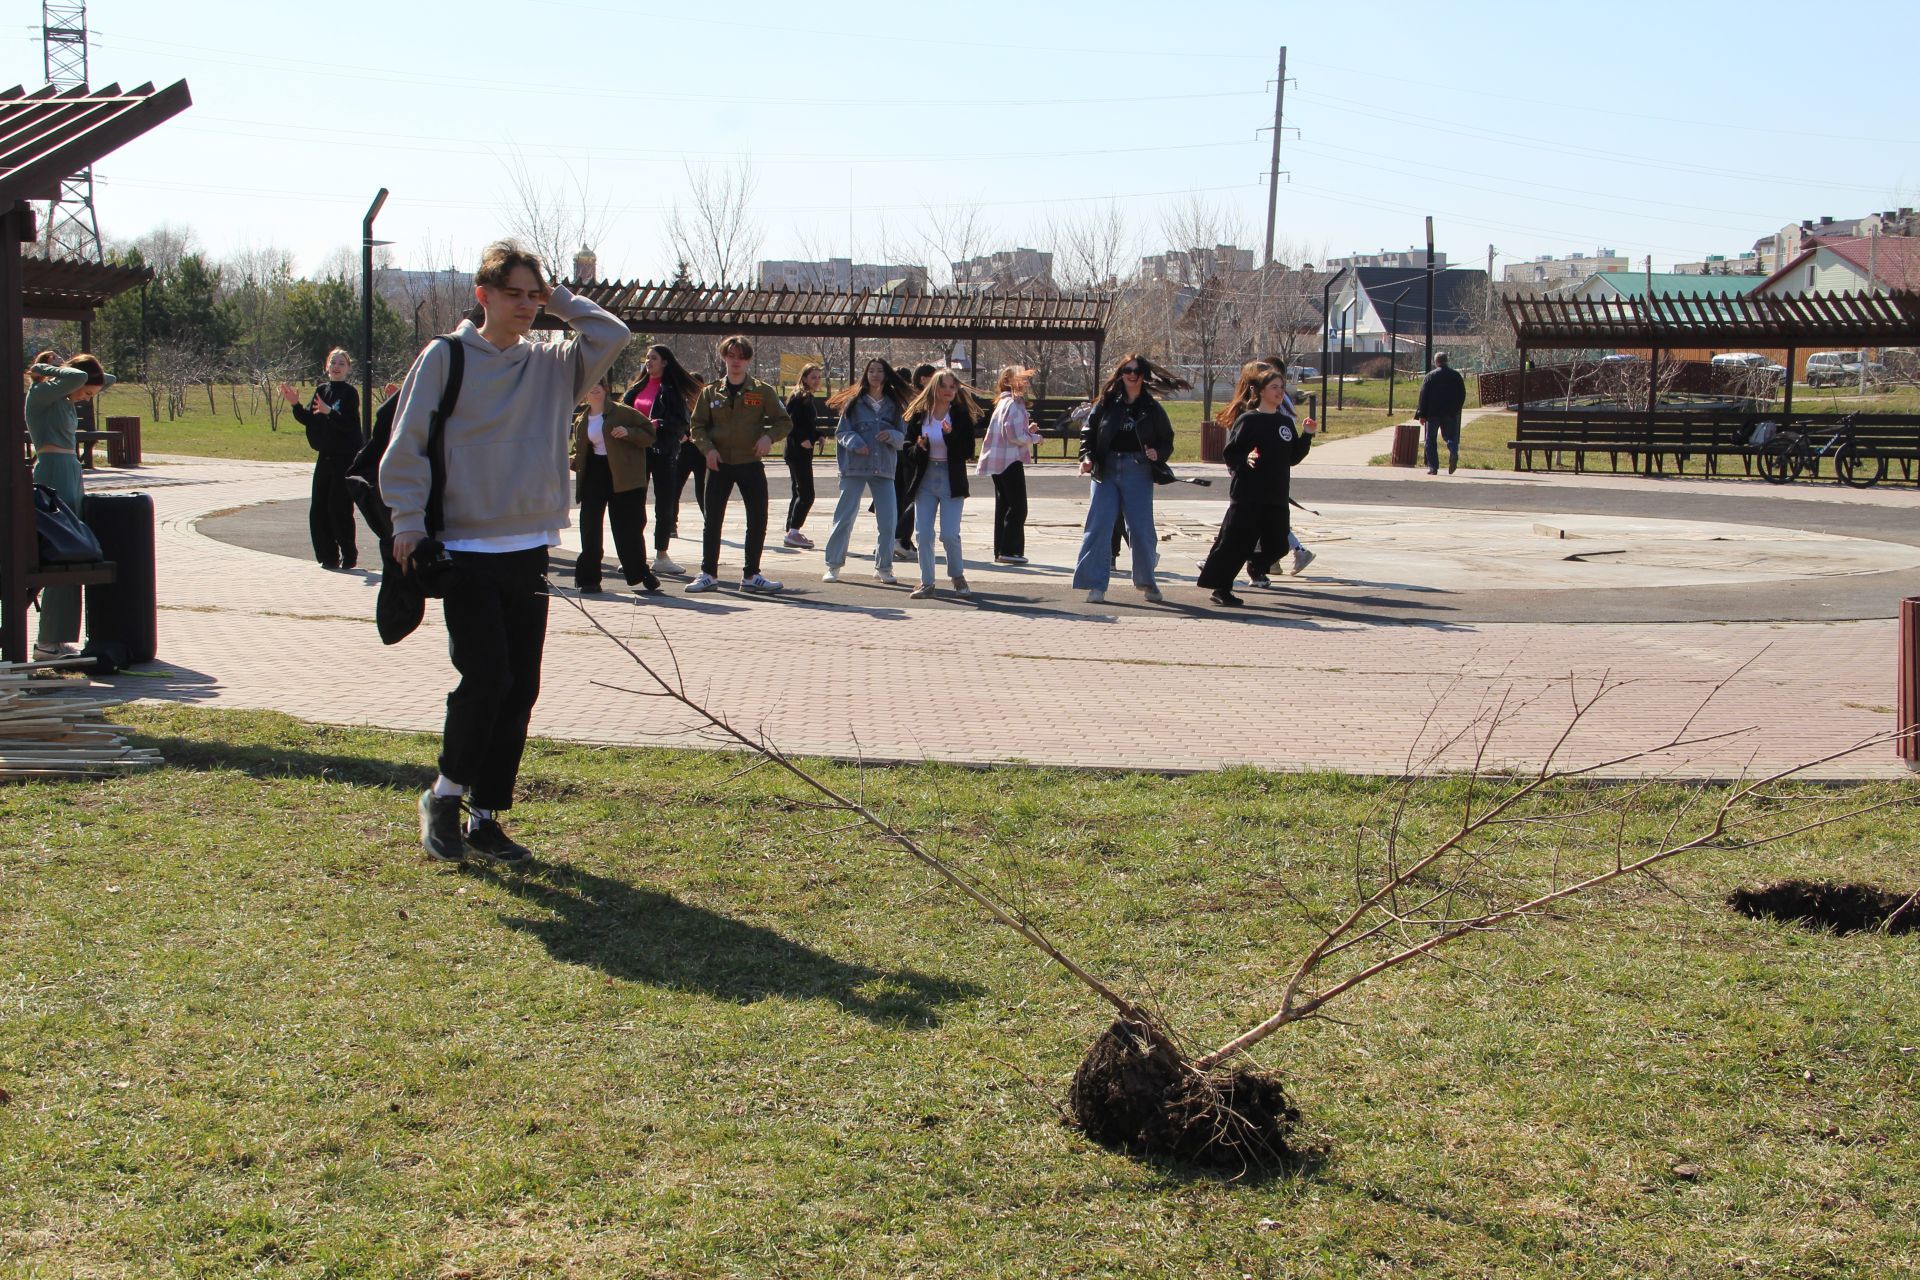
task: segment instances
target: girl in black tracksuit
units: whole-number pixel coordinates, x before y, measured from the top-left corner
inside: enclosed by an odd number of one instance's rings
[[[363,442],[358,393],[348,380],[352,363],[345,349],[336,348],[326,357],[326,381],[317,386],[310,400],[303,403],[290,385],[283,382],[279,388],[317,455],[312,481],[309,520],[311,542],[317,562],[325,568],[353,569],[358,565],[352,498],[346,483],[347,472]]]
[[[798,388],[786,405],[792,428],[784,443],[783,456],[789,473],[791,492],[784,545],[798,549],[811,549],[814,545],[801,530],[815,499],[813,463],[819,442],[825,438],[818,425],[818,413],[815,395],[824,380],[824,370],[821,365],[809,363],[801,370]]]
[[[1311,446],[1312,421],[1303,430],[1285,406],[1285,374],[1267,367],[1243,376],[1234,399],[1235,407],[1246,406],[1236,417],[1223,453],[1232,474],[1230,501],[1214,545],[1199,574],[1198,585],[1210,590],[1213,603],[1238,606],[1244,602],[1232,593],[1233,580],[1258,544],[1284,548],[1288,538],[1290,470],[1305,458]]]

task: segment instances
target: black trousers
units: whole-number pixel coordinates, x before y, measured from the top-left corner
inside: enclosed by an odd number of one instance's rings
[[[510,808],[531,714],[538,696],[548,612],[546,581],[548,551],[545,547],[500,554],[453,552],[443,602],[451,660],[461,680],[448,697],[439,770],[449,781],[467,786],[472,805],[495,810]]]
[[[707,472],[705,500],[703,505],[704,529],[702,571],[710,575],[717,574],[726,507],[736,487],[743,501],[747,522],[742,578],[751,578],[760,572],[769,514],[769,494],[764,464],[758,460],[748,463],[732,464],[722,463],[716,471]]]
[[[999,474],[992,477],[995,491],[994,526],[994,556],[1024,556],[1024,527],[1028,512],[1028,504],[1023,463],[1015,462]]]
[[[1254,558],[1256,547],[1285,549],[1287,543],[1289,512],[1284,502],[1276,504],[1234,502],[1229,504],[1213,546],[1199,573],[1198,586],[1212,590],[1230,590],[1241,567]]]
[[[614,544],[626,582],[632,586],[642,581],[648,565],[645,542],[647,489],[639,488],[621,492],[614,491],[611,467],[606,457],[589,452],[579,479],[580,524],[582,548],[574,570],[575,585],[582,590],[596,589],[601,584],[604,549],[603,524],[611,523]]]
[[[815,501],[813,470],[814,453],[811,449],[785,454],[785,460],[791,483],[791,494],[785,527],[791,531],[801,528]]]
[[[704,454],[689,440],[683,440],[676,461],[676,483],[673,502],[675,514],[675,525],[674,536],[678,536],[677,514],[687,481],[692,478],[697,509],[704,512],[706,488],[708,473]]]
[[[665,554],[669,542],[677,533],[678,504],[687,478],[681,471],[677,446],[673,452],[665,453],[649,450],[647,456],[649,484],[655,500],[653,544],[657,555]]]
[[[326,566],[353,567],[358,563],[352,497],[346,485],[346,472],[352,461],[352,454],[319,454],[316,459],[312,480],[309,525],[311,540],[317,562]]]

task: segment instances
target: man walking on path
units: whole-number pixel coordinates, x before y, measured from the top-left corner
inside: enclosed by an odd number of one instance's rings
[[[769,496],[763,458],[790,432],[792,420],[774,388],[750,375],[754,348],[743,335],[724,339],[718,350],[726,371],[722,379],[701,391],[692,416],[689,437],[704,456],[709,473],[703,506],[704,530],[701,572],[685,589],[692,593],[716,589],[724,517],[731,494],[738,488],[747,515],[741,590],[767,594],[781,591],[783,584],[765,578],[760,570],[768,517]]]
[[[1419,394],[1415,416],[1424,428],[1424,451],[1428,474],[1437,474],[1438,466],[1437,434],[1444,437],[1448,450],[1448,471],[1450,475],[1457,469],[1462,415],[1466,397],[1465,383],[1461,375],[1451,368],[1449,353],[1441,352],[1435,354],[1435,366],[1425,377]]]
[[[393,434],[379,471],[381,493],[392,510],[394,559],[403,571],[429,576],[443,602],[451,659],[461,681],[448,697],[438,778],[419,800],[423,847],[434,860],[460,863],[470,854],[499,866],[525,866],[531,853],[505,834],[495,814],[510,807],[532,710],[538,696],[548,614],[547,555],[570,520],[568,452],[574,406],[610,367],[631,336],[624,322],[562,286],[547,284],[538,258],[504,240],[487,248],[474,282],[483,322],[464,321],[448,340],[435,340],[418,356],[401,387]],[[543,305],[577,335],[565,342],[529,342],[526,336]],[[454,344],[460,349],[457,395],[441,426],[437,462],[429,458],[429,439],[451,377]],[[462,830],[463,803],[471,819]]]

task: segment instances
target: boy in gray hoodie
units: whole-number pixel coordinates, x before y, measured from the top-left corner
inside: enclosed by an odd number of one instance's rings
[[[457,863],[470,854],[498,866],[526,865],[532,855],[503,832],[496,814],[510,807],[530,717],[538,692],[548,610],[546,579],[548,552],[570,520],[568,452],[574,406],[610,367],[631,336],[623,322],[595,304],[545,280],[539,259],[508,240],[487,248],[474,282],[483,322],[464,321],[449,339],[461,346],[463,368],[456,403],[443,426],[441,527],[434,531],[451,561],[440,570],[451,659],[461,681],[448,697],[438,778],[419,800],[423,848],[432,859]],[[415,550],[426,536],[432,471],[427,452],[429,432],[449,377],[449,343],[435,340],[418,356],[401,387],[392,439],[379,467],[380,489],[393,515],[395,561],[410,573]],[[575,336],[562,342],[530,342],[526,337],[542,306],[572,327]],[[471,818],[462,830],[463,804]]]

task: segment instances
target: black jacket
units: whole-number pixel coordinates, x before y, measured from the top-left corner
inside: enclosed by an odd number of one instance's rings
[[[976,456],[976,424],[964,414],[957,406],[950,410],[949,429],[946,441],[950,496],[963,498],[969,496],[969,465]],[[908,419],[905,425],[906,440],[901,455],[908,472],[906,484],[901,500],[903,504],[913,498],[928,470],[931,459],[930,454],[918,446],[927,414],[924,410]]]
[[[1448,365],[1438,365],[1424,377],[1419,395],[1415,414],[1416,418],[1431,419],[1443,426],[1459,421],[1466,399],[1466,389],[1463,376]]]
[[[796,392],[787,402],[786,407],[793,426],[784,443],[784,456],[789,459],[812,456],[811,445],[825,437],[818,425],[818,403],[810,393],[803,390]]]
[[[357,390],[350,383],[329,381],[316,386],[314,397],[333,408],[333,412],[314,413],[308,406],[312,401],[292,405],[292,415],[305,429],[308,442],[318,454],[351,456],[359,451],[363,443]]]
[[[651,416],[657,426],[656,438],[650,449],[655,453],[671,456],[677,454],[690,424],[690,411],[684,398],[663,384],[655,398]],[[648,380],[644,376],[626,389],[619,402],[634,408],[636,398]]]
[[[1174,433],[1164,408],[1148,392],[1142,391],[1131,404],[1120,396],[1098,404],[1082,425],[1078,457],[1083,461],[1092,460],[1094,477],[1103,479],[1105,464],[1114,437],[1130,420],[1140,441],[1143,457],[1146,450],[1153,449],[1159,454],[1159,462],[1153,465],[1157,471],[1169,461],[1174,445]]]
[[[1290,469],[1305,458],[1311,446],[1312,436],[1299,430],[1293,417],[1283,411],[1267,412],[1258,410],[1240,415],[1230,430],[1222,455],[1232,474],[1229,494],[1231,503],[1285,507],[1289,501]]]

